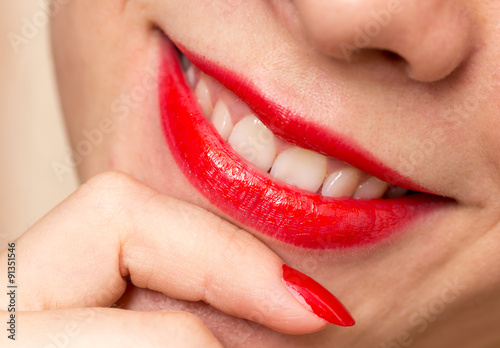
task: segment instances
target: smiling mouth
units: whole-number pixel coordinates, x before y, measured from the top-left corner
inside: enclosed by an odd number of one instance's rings
[[[356,144],[305,120],[288,111],[285,107],[262,97],[251,84],[211,62],[190,53],[182,47],[177,45],[190,59],[181,54],[167,38],[161,51],[160,82],[159,91],[160,107],[167,143],[177,163],[191,183],[213,204],[236,221],[261,233],[292,245],[306,248],[323,249],[354,247],[385,240],[403,231],[408,225],[442,207],[448,200],[437,196],[410,191],[421,188],[408,179],[386,167]]]
[[[184,55],[180,53],[181,64],[187,81],[194,94],[204,116],[214,127],[221,138],[228,143],[239,156],[261,172],[267,173],[276,180],[296,187],[312,193],[320,194],[326,197],[343,198],[351,197],[357,199],[394,198],[401,197],[409,193],[408,189],[392,185],[337,159],[296,146],[276,136],[267,126],[262,123],[248,106],[234,94],[192,64]]]

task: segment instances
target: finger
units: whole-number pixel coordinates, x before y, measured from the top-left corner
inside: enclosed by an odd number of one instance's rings
[[[126,283],[122,278],[127,275],[136,286],[158,291],[174,298],[191,301],[203,301],[228,314],[254,321],[279,331],[289,333],[304,333],[317,331],[327,324],[297,301],[282,279],[282,260],[254,237],[204,210],[163,195],[122,174],[112,173],[98,176],[85,185],[61,205],[39,222],[18,241],[19,282],[23,287],[19,303],[27,305],[26,309],[40,309],[91,306],[107,306],[113,303],[124,293]]]
[[[51,348],[63,347],[86,348],[90,347],[97,348],[176,347],[204,347],[217,348],[222,346],[204,325],[198,317],[185,312],[150,311],[146,312],[97,308],[84,308],[34,312],[25,312],[17,313],[16,319],[20,329],[18,332],[4,334],[0,335],[0,347],[26,348],[30,347]],[[10,320],[10,312],[0,312],[2,322]]]

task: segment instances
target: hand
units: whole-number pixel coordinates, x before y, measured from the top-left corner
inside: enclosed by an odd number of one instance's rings
[[[255,237],[205,210],[161,194],[124,174],[111,172],[98,175],[90,180],[33,226],[16,243],[16,281],[18,285],[16,318],[19,328],[15,342],[7,339],[8,332],[3,331],[0,341],[18,347],[57,347],[57,339],[62,346],[81,347],[128,347],[145,346],[220,347],[219,343],[199,319],[192,314],[172,311],[142,312],[108,308],[122,296],[127,286],[126,276],[136,286],[157,291],[173,298],[190,301],[203,301],[230,315],[255,321],[277,331],[293,334],[304,334],[322,329],[327,323],[308,310],[289,292],[282,279],[282,260]],[[0,254],[0,277],[7,280],[7,249]],[[8,298],[3,294],[0,299],[1,309],[7,309]],[[0,317],[5,326],[11,313],[3,311]]]

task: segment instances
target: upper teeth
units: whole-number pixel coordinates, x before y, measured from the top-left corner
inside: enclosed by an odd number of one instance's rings
[[[268,171],[271,167],[276,157],[275,137],[271,131],[253,114],[250,114],[246,116],[235,125],[229,137],[228,142],[239,155],[263,171]]]
[[[325,196],[332,197],[339,197],[352,196],[359,184],[360,174],[361,174],[359,170],[355,168],[351,167],[346,167],[334,172],[327,177],[323,183],[321,194]]]
[[[277,179],[286,183],[291,184],[308,191],[315,192],[320,188],[325,178],[327,171],[327,157],[317,153],[294,146],[278,155],[271,169],[271,175]]]
[[[204,74],[191,64],[187,69],[186,78],[196,97],[203,113],[209,119],[220,136],[243,158],[262,171],[269,172],[277,180],[311,192],[318,192],[324,196],[333,197],[352,197],[357,199],[392,198],[403,196],[408,190],[393,186],[336,159],[294,146],[275,136],[252,112],[246,104],[242,103],[236,96],[209,77]]]
[[[215,106],[212,114],[211,121],[214,126],[223,139],[227,141],[233,129],[233,125],[231,116],[227,106],[223,100],[219,100]]]
[[[200,79],[196,87],[195,92],[198,101],[204,115],[208,118],[212,115],[213,109],[213,105],[212,105],[210,92],[206,81],[204,80],[206,79]]]

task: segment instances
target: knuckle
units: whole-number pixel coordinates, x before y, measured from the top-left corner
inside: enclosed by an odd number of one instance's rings
[[[77,191],[77,193],[93,202],[98,202],[119,203],[123,202],[123,199],[127,197],[126,193],[130,191],[135,186],[137,186],[137,182],[132,178],[126,174],[118,172],[111,171],[98,174],[90,179],[85,183],[81,185]]]
[[[113,221],[117,217],[123,217],[122,214],[132,202],[131,194],[139,186],[137,181],[128,175],[120,172],[112,171],[98,174],[90,179],[85,183],[81,185],[75,193],[76,200],[80,206],[84,205],[90,209],[95,213],[97,218],[102,221]]]
[[[135,181],[132,177],[124,173],[116,171],[107,171],[96,175],[91,178],[84,184],[81,186],[86,186],[92,190],[112,190],[121,189],[132,186]]]

